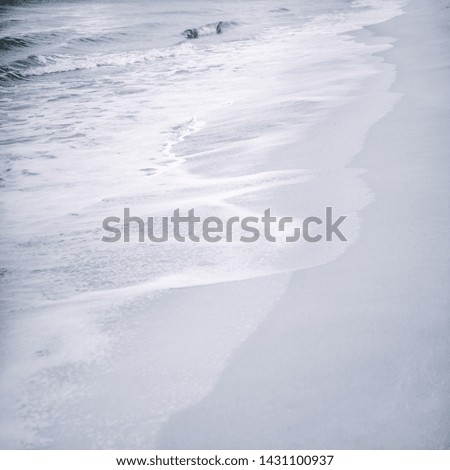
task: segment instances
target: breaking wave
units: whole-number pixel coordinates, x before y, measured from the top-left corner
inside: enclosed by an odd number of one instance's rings
[[[147,51],[135,51],[112,54],[81,55],[77,56],[60,54],[48,55],[49,56],[36,55],[30,56],[25,59],[16,61],[6,66],[0,67],[0,82],[6,82],[14,80],[26,79],[27,77],[89,69],[107,66],[124,66],[171,57],[187,55],[195,52],[196,48],[193,44],[182,43],[163,49],[154,49]]]
[[[224,32],[230,27],[238,24],[230,20],[230,22],[226,21],[217,21],[219,22],[209,23],[200,27],[187,29],[182,33],[185,38],[191,39],[196,38],[200,36],[204,36],[213,35]]]

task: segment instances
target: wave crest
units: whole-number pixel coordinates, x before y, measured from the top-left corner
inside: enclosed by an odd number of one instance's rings
[[[209,23],[200,27],[187,29],[182,33],[184,37],[188,39],[192,39],[196,38],[200,36],[205,36],[217,34],[221,33],[231,26],[237,25],[232,20],[231,22],[225,21],[217,21],[219,22]]]
[[[78,56],[59,54],[51,55],[47,56],[37,55],[30,56],[23,60],[16,61],[9,65],[0,68],[0,82],[4,83],[12,80],[23,79],[34,76],[40,76],[49,74],[91,69],[107,66],[124,66],[171,57],[175,57],[192,53],[196,50],[195,46],[191,44],[182,43],[165,49],[154,49],[147,51],[136,51],[113,54],[82,55]]]

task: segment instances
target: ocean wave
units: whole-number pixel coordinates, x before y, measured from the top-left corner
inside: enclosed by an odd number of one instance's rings
[[[154,49],[147,51],[135,51],[112,54],[81,55],[77,56],[61,54],[56,54],[47,56],[37,55],[30,56],[23,60],[16,61],[6,66],[0,67],[0,82],[5,83],[12,80],[24,79],[35,76],[40,76],[48,74],[90,69],[107,66],[125,66],[171,57],[175,57],[192,53],[196,50],[195,46],[191,44],[182,43],[163,49]]]
[[[200,36],[205,36],[219,34],[223,32],[228,28],[232,26],[236,25],[236,23],[232,21],[220,21],[211,23],[195,28],[191,28],[187,29],[182,33],[185,38],[191,39],[196,38]]]
[[[15,49],[20,49],[37,45],[48,44],[54,44],[56,39],[64,40],[68,33],[68,29],[64,30],[55,30],[45,31],[21,35],[15,36],[5,36],[0,38],[0,51],[7,51]]]
[[[7,51],[16,48],[22,48],[31,46],[33,44],[32,41],[22,38],[12,37],[7,36],[0,38],[0,50],[5,51]]]
[[[99,34],[88,36],[83,36],[75,37],[66,42],[70,45],[73,44],[75,45],[81,43],[89,44],[106,43],[115,41],[124,37],[130,36],[129,32],[121,31],[117,32],[108,34]]]
[[[79,42],[86,43],[93,43],[95,44],[101,42],[109,42],[115,40],[112,37],[104,35],[99,35],[101,36],[91,37],[87,37],[89,36],[76,38],[68,42],[71,43],[75,43]]]

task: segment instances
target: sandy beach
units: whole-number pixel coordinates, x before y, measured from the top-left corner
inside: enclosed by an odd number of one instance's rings
[[[447,228],[449,217],[449,171],[448,146],[450,62],[448,52],[449,5],[443,1],[410,1],[404,15],[356,34],[361,41],[376,41],[381,36],[392,37],[393,49],[378,55],[395,67],[396,79],[390,90],[400,98],[393,109],[370,129],[362,150],[351,163],[352,167],[368,169],[364,177],[374,192],[374,202],[362,211],[362,227],[359,239],[345,254],[329,264],[295,273],[288,288],[253,335],[236,352],[210,394],[197,405],[173,417],[159,436],[158,445],[164,448],[269,448],[446,449],[450,444],[448,421],[449,360],[450,356],[448,275],[449,247]]]

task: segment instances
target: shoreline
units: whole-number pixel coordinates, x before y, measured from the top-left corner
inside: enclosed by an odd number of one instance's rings
[[[42,158],[17,159],[6,214],[13,223],[4,257],[10,267],[2,350],[6,366],[0,378],[4,424],[0,433],[1,446],[7,448],[61,449],[114,448],[364,448],[370,446],[447,446],[445,392],[448,385],[446,263],[449,242],[445,238],[448,194],[447,132],[449,111],[444,98],[449,78],[445,42],[448,35],[431,6],[409,3],[408,14],[377,24],[400,12],[406,0],[376,3],[375,7],[331,1],[331,17],[320,16],[321,6],[311,2],[312,30],[304,30],[286,17],[287,34],[262,35],[260,40],[209,46],[188,57],[160,60],[160,73],[192,64],[189,74],[169,75],[164,83],[146,66],[135,76],[125,66],[114,69],[118,83],[140,84],[135,93],[122,95],[114,82],[98,89],[87,72],[30,80],[15,97],[35,109],[43,102],[43,117],[25,120],[17,135],[36,130],[36,146],[25,144],[23,158],[41,148]],[[255,245],[174,246],[100,245],[90,223],[114,212],[126,200],[139,212],[149,207],[198,206],[224,216],[256,214],[270,207],[279,215],[309,216],[328,206],[350,218],[346,223],[347,243],[259,247]],[[96,158],[86,158],[86,167],[72,164],[86,147],[78,137],[40,130],[39,123],[46,115],[73,125],[87,122],[77,97],[91,98],[90,102],[106,120],[99,133],[84,129],[97,147]],[[160,134],[163,160],[141,162],[141,150],[157,149]],[[119,156],[136,137],[138,145],[116,165],[105,164],[110,151]],[[61,158],[47,159],[49,151],[69,142],[76,145]],[[79,77],[83,87],[62,105],[56,104]],[[153,88],[159,104],[154,113],[144,106]],[[37,103],[29,93],[41,83],[45,85]],[[151,172],[165,161],[170,166],[157,177]],[[94,75],[108,81],[112,76],[99,70]],[[290,3],[300,14],[308,4]],[[103,92],[115,95],[104,107]],[[42,143],[45,136],[56,137],[54,144]],[[116,116],[111,111],[121,108],[128,113]],[[398,30],[402,38],[390,49]],[[194,92],[201,76],[201,94]],[[163,117],[157,127],[158,108]],[[128,121],[134,110],[138,120]]]
[[[211,394],[198,404],[172,417],[159,436],[158,448],[225,448],[232,449],[273,448],[435,449],[450,448],[450,437],[446,424],[449,357],[446,283],[449,245],[445,235],[449,196],[446,125],[450,115],[449,107],[445,102],[445,87],[450,75],[445,53],[448,34],[444,29],[449,13],[442,15],[437,12],[443,2],[437,0],[427,6],[413,0],[406,5],[404,15],[364,29],[363,41],[371,34],[398,38],[390,50],[377,54],[396,66],[397,77],[390,92],[403,94],[395,108],[368,130],[363,150],[351,161],[351,167],[365,166],[370,170],[363,177],[375,194],[375,201],[363,210],[361,233],[356,243],[337,259],[328,264],[296,272],[287,290],[257,330],[234,355]]]

